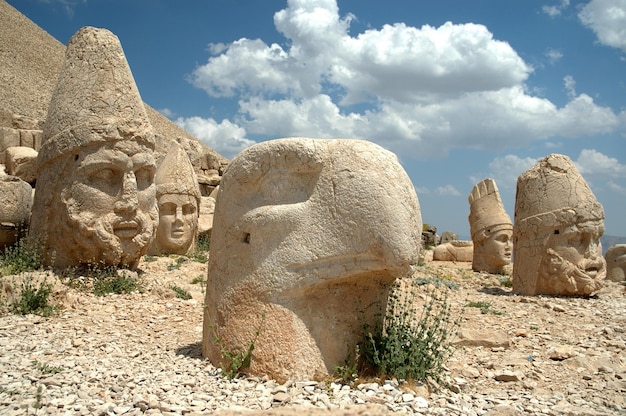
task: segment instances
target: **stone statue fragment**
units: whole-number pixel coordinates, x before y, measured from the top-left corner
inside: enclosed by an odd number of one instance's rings
[[[198,230],[198,220],[201,195],[195,172],[187,154],[180,145],[174,144],[157,169],[155,179],[157,190],[157,198],[159,210],[159,223],[154,241],[150,250],[150,254],[178,254],[183,255],[191,252],[195,249]]]
[[[626,244],[617,244],[608,248],[606,252],[605,257],[607,268],[607,279],[616,282],[622,282],[626,281]]]
[[[373,324],[376,316],[384,311],[389,287],[398,277],[410,276],[418,263],[422,224],[419,203],[413,185],[393,154],[372,143],[360,140],[291,138],[260,143],[241,152],[230,164],[223,175],[215,208],[205,305],[203,344],[203,353],[216,365],[222,361],[222,350],[246,352],[253,341],[254,346],[248,372],[278,379],[320,379],[333,372],[336,365],[342,365],[355,348],[364,324]]]
[[[66,49],[66,59],[53,94],[43,132],[42,144],[37,161],[39,170],[31,223],[30,234],[39,244],[44,264],[62,267],[89,264],[135,267],[141,256],[146,253],[154,237],[158,213],[156,203],[154,178],[156,167],[154,156],[154,133],[118,38],[107,30],[84,26],[71,38]]]
[[[472,262],[472,269],[479,272],[496,273],[503,273],[511,261],[513,225],[503,206],[497,186],[493,179],[487,178],[475,185],[468,197],[470,208],[469,220],[471,236],[474,248]]]
[[[15,176],[5,174],[3,169],[0,165],[0,252],[6,247],[14,244],[24,235],[29,223],[33,201],[32,188],[28,183]]]
[[[472,260],[474,247],[472,241],[458,240],[453,240],[436,246],[433,250],[433,261],[471,262]]]
[[[551,154],[538,162],[535,166],[519,176],[517,183],[513,245],[513,290],[518,293],[528,295],[546,294],[551,295],[588,296],[597,291],[606,275],[606,264],[602,254],[600,239],[604,231],[604,210],[572,161],[565,155]]]

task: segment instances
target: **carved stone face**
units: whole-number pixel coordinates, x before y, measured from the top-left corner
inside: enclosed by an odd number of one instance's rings
[[[156,166],[151,150],[138,143],[124,140],[97,145],[83,149],[71,157],[66,186],[61,187],[61,202],[64,208],[62,214],[67,239],[71,239],[78,245],[78,249],[65,250],[70,244],[54,244],[61,256],[74,261],[62,261],[62,263],[101,262],[110,265],[127,265],[134,266],[145,252],[153,238],[157,219],[154,177]]]
[[[164,194],[158,199],[159,211],[159,225],[157,231],[157,243],[162,253],[185,254],[188,250],[194,241],[198,225],[198,210],[196,198],[190,195],[178,194]]]
[[[513,229],[504,229],[491,233],[485,240],[480,243],[480,251],[485,261],[495,268],[500,268],[509,264],[510,264],[512,252],[512,241]],[[475,250],[479,249],[475,246]]]
[[[604,232],[603,221],[588,221],[580,223],[564,225],[555,230],[548,240],[545,253],[540,266],[539,272],[542,277],[538,282],[540,290],[559,288],[562,294],[569,294],[588,295],[599,289],[601,280],[606,277],[606,263],[602,253],[600,238]]]

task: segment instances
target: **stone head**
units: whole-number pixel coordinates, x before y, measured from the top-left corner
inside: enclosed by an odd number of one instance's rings
[[[510,264],[512,252],[512,243],[513,225],[503,206],[497,186],[493,179],[487,178],[474,186],[468,198],[470,209],[469,219],[471,236],[474,246],[472,265],[473,270],[491,273],[502,273],[505,266]]]
[[[422,224],[418,200],[411,182],[393,154],[372,143],[358,140],[332,140],[293,138],[260,143],[245,150],[231,162],[223,175],[215,210],[206,298],[203,352],[213,360],[219,360],[219,353],[210,341],[213,329],[225,335],[224,341],[235,348],[259,327],[268,328],[256,345],[252,371],[259,374],[269,374],[280,379],[288,377],[319,377],[333,371],[333,365],[344,361],[358,331],[354,326],[356,322],[366,323],[384,307],[388,287],[397,277],[410,275],[418,260]]]
[[[588,296],[600,288],[602,279],[606,278],[606,266],[602,253],[600,238],[604,232],[604,210],[573,163],[567,156],[552,154],[541,160],[534,167],[518,177],[515,212],[513,286],[514,291],[524,294],[543,294]]]
[[[159,222],[155,240],[150,250],[151,254],[187,254],[195,249],[198,230],[198,221],[201,195],[196,175],[189,158],[181,146],[174,144],[157,169],[155,180],[157,188],[157,198],[159,210]]]
[[[52,97],[43,133],[42,144],[38,157],[38,175],[30,233],[39,243],[45,263],[56,266],[74,266],[82,264],[120,265],[134,267],[152,242],[157,222],[157,212],[154,179],[156,166],[153,154],[154,146],[154,133],[117,37],[107,30],[86,27],[81,29],[70,39],[66,51],[66,59]]]
[[[622,282],[626,281],[626,244],[617,244],[608,248],[605,255],[605,258],[607,266],[607,279],[616,282]]]

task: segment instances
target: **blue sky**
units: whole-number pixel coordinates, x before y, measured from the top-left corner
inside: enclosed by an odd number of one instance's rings
[[[568,155],[574,161],[605,209],[606,235],[626,236],[626,0],[467,0],[461,1],[355,0],[7,0],[12,5],[64,44],[81,26],[105,27],[119,36],[143,100],[229,159],[254,142],[289,136],[359,138],[373,141],[396,153],[418,192],[424,221],[443,231],[451,231],[469,239],[467,196],[475,183],[490,176],[496,180],[507,212],[513,220],[516,177],[550,152]]]

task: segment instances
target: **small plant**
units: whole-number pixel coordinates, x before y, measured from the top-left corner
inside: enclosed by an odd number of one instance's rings
[[[341,382],[345,384],[349,384],[353,382],[358,376],[358,370],[360,359],[360,348],[358,344],[357,344],[355,349],[355,353],[354,357],[348,357],[345,361],[343,366],[336,365],[334,369],[336,374],[339,378]]]
[[[418,296],[417,287],[412,285],[403,292],[398,284],[391,290],[384,320],[373,328],[364,327],[364,339],[360,350],[364,358],[364,364],[381,376],[392,376],[400,379],[420,381],[432,380],[441,384],[446,384],[443,378],[445,361],[452,355],[454,350],[451,341],[456,334],[461,318],[453,319],[447,299],[447,294],[435,286],[429,294],[421,312],[416,309]]]
[[[63,367],[58,367],[50,366],[49,364],[40,362],[36,360],[32,362],[33,367],[43,374],[55,374],[59,373],[63,371]]]
[[[42,259],[35,245],[27,238],[22,238],[16,245],[6,247],[0,254],[0,276],[14,275],[26,272],[30,272],[42,269]]]
[[[198,251],[208,252],[210,247],[210,237],[204,235],[199,237],[197,242],[196,249]]]
[[[41,409],[42,407],[42,402],[41,404],[42,396],[42,390],[43,390],[41,385],[40,384],[37,388],[36,396],[35,398],[35,402],[33,406],[36,409]]]
[[[15,300],[11,305],[11,309],[14,314],[24,315],[31,314],[40,314],[43,316],[50,316],[56,308],[49,304],[49,297],[53,287],[45,281],[41,282],[38,287],[35,287],[32,276],[27,276],[22,283],[19,299]]]
[[[191,280],[191,284],[198,284],[204,286],[206,285],[207,281],[203,276],[204,275],[200,275]]]
[[[499,280],[501,286],[508,288],[512,288],[512,281],[510,277],[500,277]]]
[[[189,292],[184,289],[179,287],[179,286],[172,284],[171,286],[170,284],[170,289],[174,291],[176,293],[176,297],[184,300],[188,300],[192,298],[192,296]]]
[[[492,306],[491,302],[479,301],[470,301],[467,306],[469,307],[478,308],[480,309],[482,314],[493,313],[491,314],[498,315],[502,315],[502,313],[497,311],[492,310],[491,307]]]
[[[171,263],[167,266],[167,270],[170,271],[174,270],[178,270],[182,264],[183,263],[187,260],[187,258],[183,256],[181,256],[176,259],[175,263]]]
[[[441,278],[436,276],[434,277],[425,278],[421,277],[415,278],[413,280],[416,284],[420,285],[425,285],[432,284],[437,287],[445,286],[451,289],[455,290],[459,290],[459,285],[453,281],[448,278]]]
[[[104,267],[95,273],[93,285],[93,293],[97,296],[103,296],[106,294],[127,294],[141,289],[138,280],[122,270],[118,272],[118,270],[114,267]]]
[[[147,262],[153,262],[157,260],[157,257],[152,255],[145,255],[144,257],[144,261]]]
[[[247,348],[245,350],[233,351],[224,347],[222,339],[215,334],[213,342],[219,346],[222,359],[222,362],[220,366],[223,374],[230,380],[231,380],[239,376],[242,371],[249,368],[256,342],[260,333],[260,328],[265,320],[265,316],[264,312],[261,316],[262,320]],[[211,323],[211,327],[215,333],[215,328]]]

